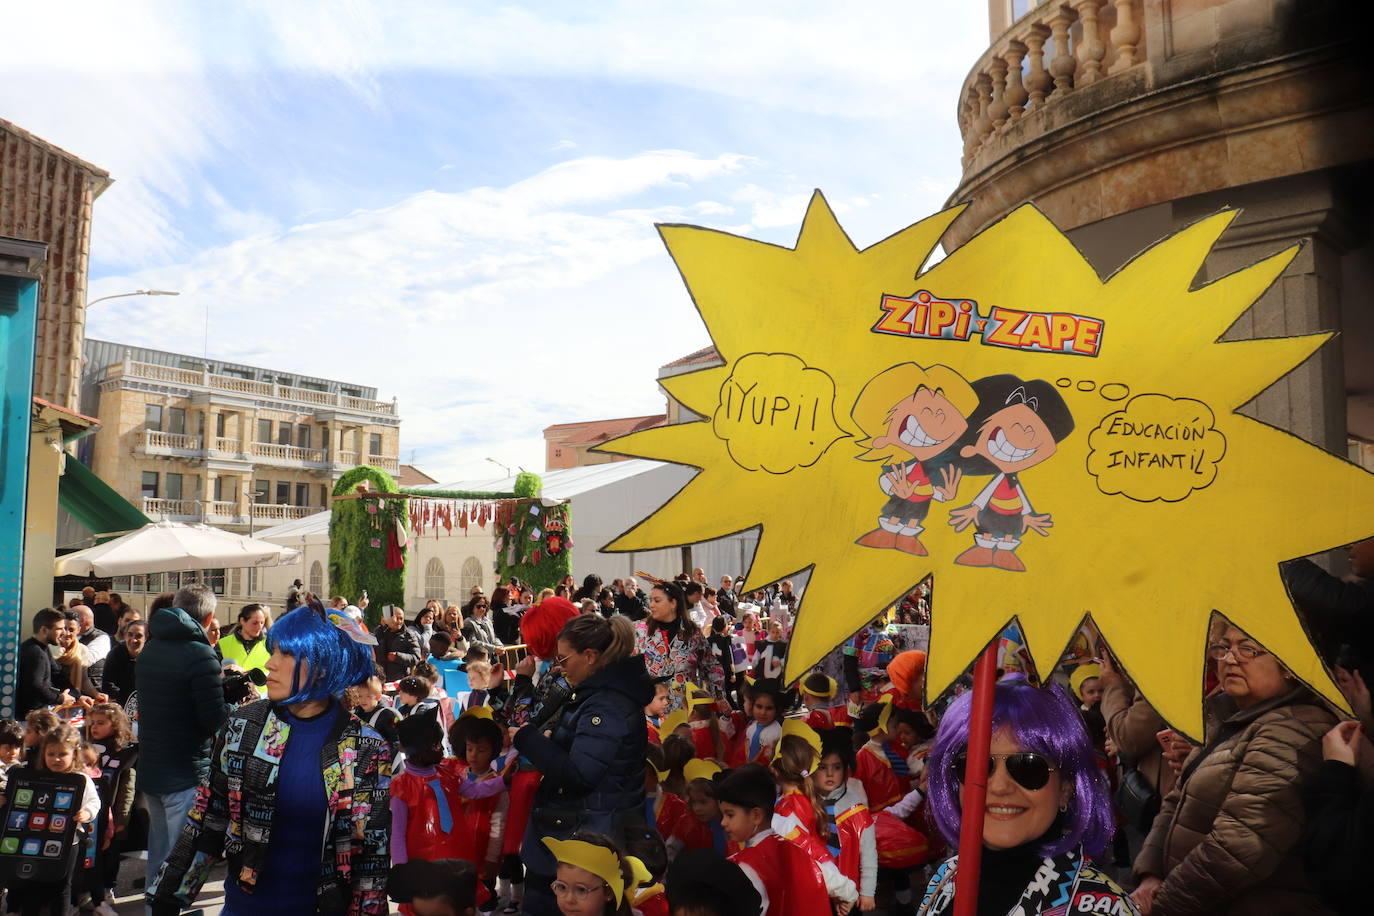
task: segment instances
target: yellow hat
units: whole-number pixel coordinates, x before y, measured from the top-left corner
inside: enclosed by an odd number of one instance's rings
[[[460,715],[459,719],[470,717],[493,720],[493,710],[489,707],[482,704],[477,706],[472,706],[467,709]]]
[[[1082,687],[1085,681],[1092,678],[1100,678],[1102,674],[1102,667],[1095,663],[1081,664],[1071,672],[1069,678],[1071,687],[1075,695],[1082,701]]]
[[[605,881],[612,893],[617,908],[622,901],[625,888],[623,875],[618,855],[613,851],[602,846],[577,840],[560,840],[546,836],[542,841],[554,857],[557,862],[584,869]]]
[[[721,772],[721,767],[713,761],[697,758],[693,758],[686,763],[683,769],[684,779],[688,782],[698,778],[703,778],[709,780],[717,773]]]
[[[816,762],[822,757],[822,746],[819,734],[802,720],[798,719],[787,719],[782,723],[781,736],[795,735],[804,738],[814,751]]]
[[[831,699],[836,695],[837,685],[834,679],[817,671],[802,679],[799,688],[801,693],[823,699]],[[814,678],[822,678],[826,685],[824,691],[816,691],[808,688],[807,682]]]
[[[714,704],[715,700],[709,692],[692,684],[688,684],[686,691],[686,702],[687,708],[692,709],[700,705],[709,705]]]
[[[653,877],[647,867],[639,858],[627,855],[626,860],[630,866],[635,888],[653,882]]]
[[[877,723],[877,729],[887,734],[889,731],[890,720],[894,709],[893,703],[894,699],[892,694],[883,694],[878,701],[880,707]]]
[[[661,720],[658,730],[661,742],[674,733],[677,728],[689,724],[687,709],[678,709],[668,715]]]

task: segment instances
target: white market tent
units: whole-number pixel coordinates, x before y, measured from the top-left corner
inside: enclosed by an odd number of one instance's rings
[[[206,526],[160,521],[93,547],[56,558],[54,575],[100,576],[104,577],[223,568],[268,567],[299,562],[301,552],[281,545]]]
[[[681,553],[678,549],[616,554],[602,554],[599,550],[669,500],[696,473],[692,468],[656,461],[634,459],[543,473],[543,498],[569,501],[572,509],[573,573],[578,582],[588,573],[597,572],[605,581],[642,571],[667,577],[681,570]],[[425,569],[431,559],[439,558],[449,582],[446,595],[459,596],[458,573],[465,561],[476,557],[484,572],[482,583],[490,592],[495,554],[490,530],[473,529],[466,536],[428,533],[418,539],[407,580],[408,604],[424,594]],[[258,538],[303,549],[307,554],[298,567],[262,577],[282,580],[282,591],[293,577],[308,581],[309,568],[319,561],[327,568],[329,512],[323,512],[258,532]],[[757,531],[750,530],[692,547],[692,565],[703,567],[715,582],[722,575],[738,575],[747,568],[757,544]],[[514,476],[446,482],[414,489],[418,490],[498,492],[512,492]]]

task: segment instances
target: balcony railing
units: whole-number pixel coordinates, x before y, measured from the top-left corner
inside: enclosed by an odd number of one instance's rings
[[[241,440],[236,438],[214,437],[211,441],[211,450],[217,453],[228,455],[237,456],[243,455],[243,444]]]
[[[306,448],[281,444],[254,442],[249,445],[249,454],[254,457],[268,459],[272,459],[292,463],[310,463],[321,464],[325,462],[324,450]]]
[[[392,416],[399,414],[396,403],[352,396],[339,392],[320,391],[199,371],[182,369],[134,360],[126,360],[107,368],[105,379],[114,379],[124,377],[137,378],[163,382],[191,388],[217,390],[239,394],[268,397],[291,402]]]
[[[199,452],[202,446],[200,436],[173,433],[154,430],[144,430],[141,435],[141,443],[144,450],[151,454],[167,454],[177,452]]]
[[[151,518],[177,519],[199,518],[201,510],[198,500],[153,498],[145,497],[143,501],[143,513]]]
[[[334,463],[349,467],[353,467],[359,465],[359,452],[351,450],[339,450],[334,453]]]
[[[255,503],[251,510],[254,519],[282,521],[288,521],[303,518],[323,511],[323,507],[314,507],[294,506],[282,504],[265,504]]]
[[[966,167],[1013,125],[1039,111],[1062,104],[1077,90],[1135,67],[1146,58],[1141,0],[1048,0],[1028,11],[992,44],[966,77],[960,98],[958,118],[964,141],[963,163]]]

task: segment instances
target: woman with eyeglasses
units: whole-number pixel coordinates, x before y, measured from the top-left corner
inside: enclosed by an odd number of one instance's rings
[[[1209,700],[1209,729],[1206,744],[1187,757],[1176,785],[1167,796],[1133,868],[1140,884],[1132,896],[1145,916],[1184,914],[1317,914],[1328,913],[1307,881],[1298,847],[1305,825],[1304,786],[1322,766],[1321,738],[1336,722],[1335,716],[1271,654],[1239,628],[1226,624],[1214,627],[1207,654],[1215,666],[1221,690]]]
[[[1136,914],[1125,892],[1088,860],[1104,852],[1114,829],[1108,786],[1076,708],[1059,688],[1040,690],[1015,677],[996,685],[985,815],[981,826],[983,845],[977,913],[982,914],[1021,914],[1062,913],[1067,902],[1074,908],[1091,895],[1096,913]],[[966,774],[971,692],[955,698],[941,723],[927,763],[930,807],[937,825],[952,847],[958,845],[961,822],[961,790]],[[920,916],[945,916],[953,912],[954,884],[959,862],[957,855],[940,867],[930,883]]]
[[[558,633],[555,664],[572,690],[553,716],[542,716],[516,733],[513,744],[542,776],[520,852],[526,870],[524,912],[538,916],[557,916],[560,901],[551,886],[557,877],[557,864],[544,840],[568,840],[579,829],[621,838],[627,828],[645,823],[644,759],[647,737],[643,724],[643,708],[654,698],[654,688],[641,655],[634,655],[634,631],[628,618],[589,615],[570,618]]]
[[[479,645],[491,652],[500,652],[503,647],[502,641],[497,635],[491,615],[491,604],[485,596],[473,596],[464,609],[464,618],[460,632],[470,645]]]

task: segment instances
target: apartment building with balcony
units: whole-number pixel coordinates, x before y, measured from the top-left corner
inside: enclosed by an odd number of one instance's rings
[[[377,400],[375,387],[92,339],[86,339],[81,405],[103,423],[99,434],[83,443],[83,456],[96,474],[151,518],[204,523],[246,533],[316,513],[327,507],[333,484],[343,471],[364,463],[399,472],[399,419],[397,402]]]

